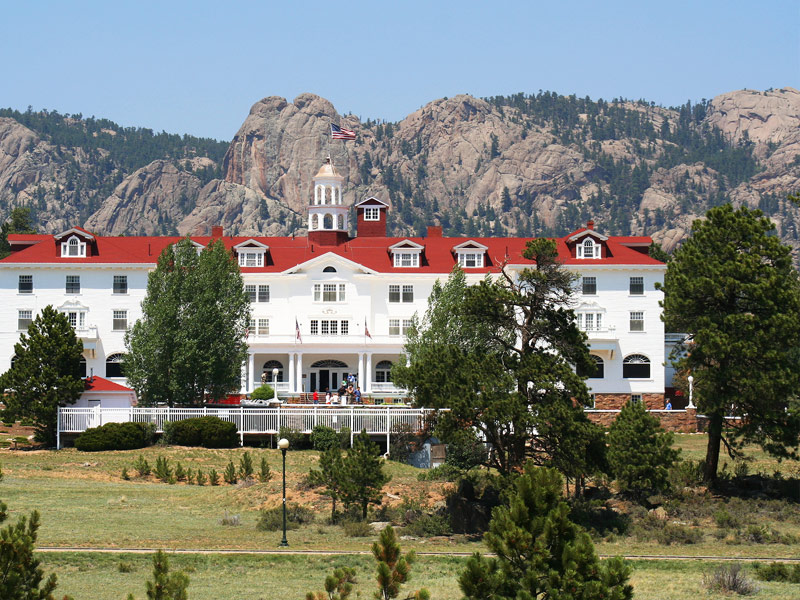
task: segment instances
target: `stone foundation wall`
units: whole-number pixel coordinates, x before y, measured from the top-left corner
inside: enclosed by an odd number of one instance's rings
[[[621,394],[617,393],[609,394],[596,393],[595,396],[595,404],[594,408],[600,410],[619,410],[630,401],[631,394]],[[644,405],[647,410],[660,410],[665,408],[665,397],[663,393],[646,393],[641,394]]]
[[[661,425],[665,430],[669,431],[685,433],[696,433],[704,430],[705,420],[703,417],[698,418],[697,414],[695,409],[679,410],[666,410],[658,409],[656,410],[650,410],[650,414],[659,418]],[[616,409],[606,409],[604,410],[587,410],[586,414],[591,421],[607,428],[612,424],[619,414],[620,411]]]

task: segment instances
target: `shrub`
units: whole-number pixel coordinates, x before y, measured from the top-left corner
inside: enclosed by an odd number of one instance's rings
[[[118,564],[118,571],[121,573],[130,573],[134,571],[134,568],[132,563],[124,561],[120,561]]]
[[[740,564],[735,563],[728,565],[721,565],[716,568],[710,573],[704,574],[703,579],[705,587],[712,591],[717,591],[725,593],[735,593],[741,595],[752,595],[758,590],[750,579],[745,574]]]
[[[795,564],[791,566],[784,563],[773,562],[766,565],[754,564],[756,576],[759,580],[766,581],[786,582],[796,584],[800,583],[800,564]]]
[[[261,457],[259,474],[258,478],[261,483],[265,483],[271,480],[272,474],[269,466],[265,457]]]
[[[193,469],[189,468],[187,468],[185,472],[185,480],[186,480],[188,484],[194,484],[194,473]]]
[[[431,515],[424,513],[405,527],[405,531],[415,536],[420,537],[446,536],[452,533],[449,520],[443,516],[435,514]]]
[[[420,472],[417,477],[419,481],[442,481],[451,482],[456,481],[463,475],[459,468],[444,462],[446,463],[437,467]]]
[[[259,531],[276,531],[282,529],[283,523],[283,507],[279,506],[271,509],[265,509],[261,511],[256,527]],[[287,529],[296,529],[301,525],[313,522],[313,511],[306,507],[293,503],[286,504],[287,518]]]
[[[127,470],[127,468],[123,467],[121,474],[121,478],[124,480],[130,480],[130,476]]]
[[[667,523],[661,530],[656,533],[656,539],[658,543],[663,545],[680,544],[694,544],[702,541],[703,536],[701,531],[681,525]]]
[[[245,451],[240,460],[239,471],[239,477],[244,480],[248,480],[252,478],[254,471],[252,459],[249,452]]]
[[[310,449],[310,438],[296,429],[285,427],[280,427],[279,430],[278,439],[284,438],[288,440],[290,444],[290,448],[298,450],[299,449]]]
[[[343,523],[343,528],[344,534],[348,537],[369,537],[374,533],[370,524],[365,521],[349,520]]]
[[[268,400],[272,400],[275,396],[274,391],[272,387],[266,384],[262,384],[262,385],[255,389],[250,395],[251,399]]]
[[[137,459],[134,464],[134,468],[137,472],[140,477],[144,477],[149,476],[151,472],[151,468],[147,460],[142,456],[144,455],[140,455]]]
[[[313,449],[322,452],[333,447],[343,447],[343,442],[341,434],[337,432],[332,428],[326,426],[318,425],[312,430],[311,441]],[[348,432],[347,442],[349,443],[349,434]]]
[[[218,486],[219,484],[219,475],[215,469],[211,469],[209,473],[208,480],[209,478],[209,484],[212,486]]]
[[[169,436],[168,443],[184,446],[200,446],[208,448],[231,448],[239,445],[239,438],[235,424],[213,416],[207,416],[177,421],[171,424],[169,428]]]
[[[477,438],[477,436],[473,430],[463,430],[454,436],[454,437],[447,446],[447,450],[445,464],[455,469],[466,471],[481,465],[487,461],[487,452],[485,444]]]
[[[177,481],[183,481],[187,479],[187,475],[185,470],[180,462],[177,462],[174,471],[174,476]]]
[[[669,476],[670,487],[674,490],[680,490],[686,487],[694,487],[703,483],[703,462],[699,460],[695,461],[687,460],[681,460],[672,465],[669,471]]]
[[[742,524],[723,506],[713,513],[714,520],[718,527],[725,528],[738,528]]]
[[[206,481],[206,477],[203,471],[199,469],[198,470],[195,477],[195,479],[196,485],[201,486],[205,485]]]
[[[237,483],[238,479],[237,475],[237,471],[231,459],[226,467],[223,473],[223,480],[227,483],[232,485]]]
[[[150,424],[127,422],[125,423],[108,423],[102,426],[88,429],[78,436],[75,441],[75,446],[78,450],[88,452],[98,451],[139,449],[148,445],[150,438]]]
[[[395,423],[392,427],[392,433],[390,437],[390,460],[403,463],[407,462],[412,453],[417,450],[417,436],[414,432],[409,424],[403,423]]]
[[[155,477],[167,483],[172,476],[172,470],[169,464],[168,459],[160,455],[159,455],[156,460],[154,471]]]

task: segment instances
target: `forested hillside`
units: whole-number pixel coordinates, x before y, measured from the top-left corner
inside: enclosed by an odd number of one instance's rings
[[[53,231],[77,224],[108,234],[203,232],[220,223],[231,233],[255,234],[302,233],[313,175],[329,151],[346,181],[348,203],[372,194],[390,203],[390,231],[395,234],[421,234],[429,224],[441,224],[450,235],[561,235],[593,218],[601,229],[612,234],[649,234],[670,249],[687,235],[692,220],[710,207],[730,201],[759,207],[773,218],[783,239],[799,247],[800,210],[785,197],[800,188],[800,92],[787,88],[762,92],[740,91],[669,109],[643,101],[603,101],[544,92],[478,99],[467,95],[433,101],[399,122],[361,121],[351,115],[340,115],[326,99],[305,93],[290,103],[278,96],[256,102],[231,143],[123,127],[110,121],[48,112],[0,110],[0,215],[23,203],[33,208],[39,229]],[[357,142],[330,142],[327,135],[330,121],[357,131]]]

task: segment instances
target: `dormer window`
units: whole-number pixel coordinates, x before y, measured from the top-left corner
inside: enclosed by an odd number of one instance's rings
[[[380,221],[380,209],[377,207],[364,207],[364,221]]]
[[[61,242],[61,257],[86,257],[86,243],[82,241],[76,236],[72,236],[65,242]]]
[[[461,268],[480,268],[484,267],[486,263],[485,256],[488,247],[473,241],[468,241],[454,247],[453,251],[455,252],[457,258],[458,264]]]
[[[251,268],[263,267],[266,261],[265,257],[268,246],[251,239],[235,246],[234,249],[237,253],[238,257],[238,263],[240,267]]]
[[[393,254],[394,267],[405,268],[414,268],[419,267],[419,252],[406,252],[398,251]]]
[[[423,246],[412,241],[406,239],[389,247],[392,257],[392,263],[395,268],[418,268],[420,265],[420,258]]]
[[[597,259],[601,258],[601,245],[595,242],[591,237],[588,237],[577,245],[577,258],[593,259]]]

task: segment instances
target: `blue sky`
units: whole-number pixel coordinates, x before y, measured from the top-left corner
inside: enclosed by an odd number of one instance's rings
[[[800,87],[800,4],[795,0],[748,2],[708,0],[659,2],[627,1],[420,1],[286,2],[126,1],[80,2],[3,0],[0,10],[0,106],[23,110],[28,106],[109,118],[118,123],[230,140],[253,104],[262,97],[276,95],[291,99],[305,91],[331,99],[339,112],[396,121],[435,98],[463,93],[482,96],[546,90],[595,98],[642,98],[671,106],[741,88]]]

